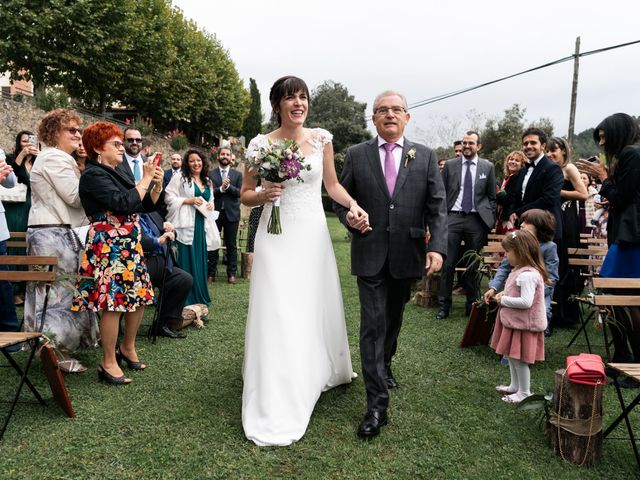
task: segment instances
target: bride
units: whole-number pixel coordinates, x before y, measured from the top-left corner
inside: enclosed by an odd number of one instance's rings
[[[300,174],[304,181],[289,180],[280,184],[263,181],[263,189],[256,193],[256,181],[251,172],[246,172],[241,193],[241,202],[248,206],[265,205],[256,237],[245,340],[243,379],[242,423],[246,437],[258,445],[288,445],[298,440],[304,435],[316,402],[322,392],[341,384],[349,383],[355,376],[352,369],[337,267],[321,200],[322,181],[332,199],[350,209],[350,215],[358,219],[357,228],[363,232],[369,231],[368,216],[339,183],[335,172],[331,134],[324,129],[309,129],[304,127],[309,105],[309,92],[304,80],[287,75],[276,81],[270,90],[270,100],[279,129],[265,135],[259,135],[250,142],[247,152],[248,158],[271,140],[295,140],[311,169]],[[273,203],[279,197],[282,234],[275,235],[266,232]]]

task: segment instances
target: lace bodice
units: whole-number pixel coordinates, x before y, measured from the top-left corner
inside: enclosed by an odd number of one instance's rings
[[[324,216],[321,195],[321,188],[323,176],[323,149],[326,144],[332,141],[332,134],[321,128],[311,129],[311,134],[307,142],[312,148],[311,153],[306,154],[306,145],[301,145],[301,149],[305,157],[305,162],[312,167],[310,171],[302,171],[300,175],[304,182],[299,182],[294,179],[283,182],[285,188],[282,194],[280,204],[280,211],[281,217],[297,216],[301,218],[305,216],[314,215]],[[268,145],[268,137],[261,134],[250,141],[246,154],[249,158],[253,152]],[[269,214],[271,210],[271,204],[265,204],[265,214]]]

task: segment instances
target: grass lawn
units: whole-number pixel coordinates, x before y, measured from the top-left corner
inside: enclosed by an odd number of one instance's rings
[[[452,316],[444,321],[435,320],[435,311],[408,305],[393,370],[401,386],[391,393],[390,422],[379,438],[364,443],[354,434],[365,410],[365,394],[362,379],[321,395],[304,438],[290,447],[258,448],[244,438],[241,422],[243,339],[249,287],[248,281],[240,279],[236,287],[220,281],[211,287],[213,303],[205,330],[187,329],[187,340],[159,339],[155,346],[142,337],[139,342],[139,354],[150,367],[144,372],[133,372],[134,384],[122,388],[98,384],[95,368],[100,358],[97,350],[77,355],[90,368],[87,373],[65,376],[77,417],[69,420],[56,405],[20,404],[0,445],[0,479],[65,478],[324,478],[403,479],[407,478],[542,479],[629,479],[639,474],[628,440],[605,440],[603,461],[591,470],[567,464],[552,453],[538,423],[538,412],[521,412],[501,401],[493,386],[508,381],[508,370],[487,346],[462,350],[458,346],[464,327],[462,297],[456,298]],[[328,218],[340,271],[354,369],[360,373],[358,343],[359,308],[356,282],[349,272],[349,242],[335,217]],[[563,366],[566,355],[580,352],[580,347],[565,348],[573,332],[561,329],[547,342],[547,360],[532,367],[533,392],[551,391],[554,371]],[[620,409],[612,385],[604,387],[605,427]],[[0,398],[6,399],[17,375],[4,367],[0,371]],[[37,361],[31,376],[48,400],[52,397]],[[617,436],[627,435],[621,426]],[[299,294],[304,295],[304,285],[299,285]],[[638,425],[638,413],[632,419]]]

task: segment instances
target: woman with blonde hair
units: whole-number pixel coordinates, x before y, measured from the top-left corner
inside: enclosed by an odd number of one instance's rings
[[[515,198],[516,186],[515,176],[527,160],[523,152],[519,151],[512,151],[505,159],[503,166],[504,179],[500,188],[496,195],[497,210],[496,215],[496,233],[501,234],[515,229],[515,227],[509,219],[510,203],[509,199]]]

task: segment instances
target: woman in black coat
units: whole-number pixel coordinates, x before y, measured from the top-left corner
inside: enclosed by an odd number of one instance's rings
[[[135,346],[136,334],[140,324],[145,305],[153,304],[153,291],[143,258],[143,251],[140,243],[141,233],[138,221],[138,212],[154,210],[162,192],[163,171],[152,158],[144,164],[142,179],[137,184],[115,167],[123,161],[123,133],[117,126],[106,122],[98,122],[85,129],[82,140],[89,159],[80,180],[79,193],[84,210],[91,222],[85,245],[85,251],[79,272],[78,294],[74,300],[74,310],[102,311],[100,328],[103,358],[98,370],[99,380],[116,385],[130,383],[131,379],[125,377],[120,367],[120,361],[124,360],[130,369],[141,370],[146,367],[138,358]],[[123,341],[116,352],[120,313],[125,312],[125,325]]]
[[[608,239],[609,250],[600,272],[601,277],[618,278],[640,278],[640,128],[636,120],[624,113],[617,113],[604,119],[594,130],[594,141],[604,149],[608,166],[583,160],[578,161],[578,168],[583,172],[598,178],[603,182],[599,194],[609,201]],[[611,327],[615,347],[614,362],[640,362],[640,307],[630,307],[627,314],[620,308],[616,309],[616,324]]]

